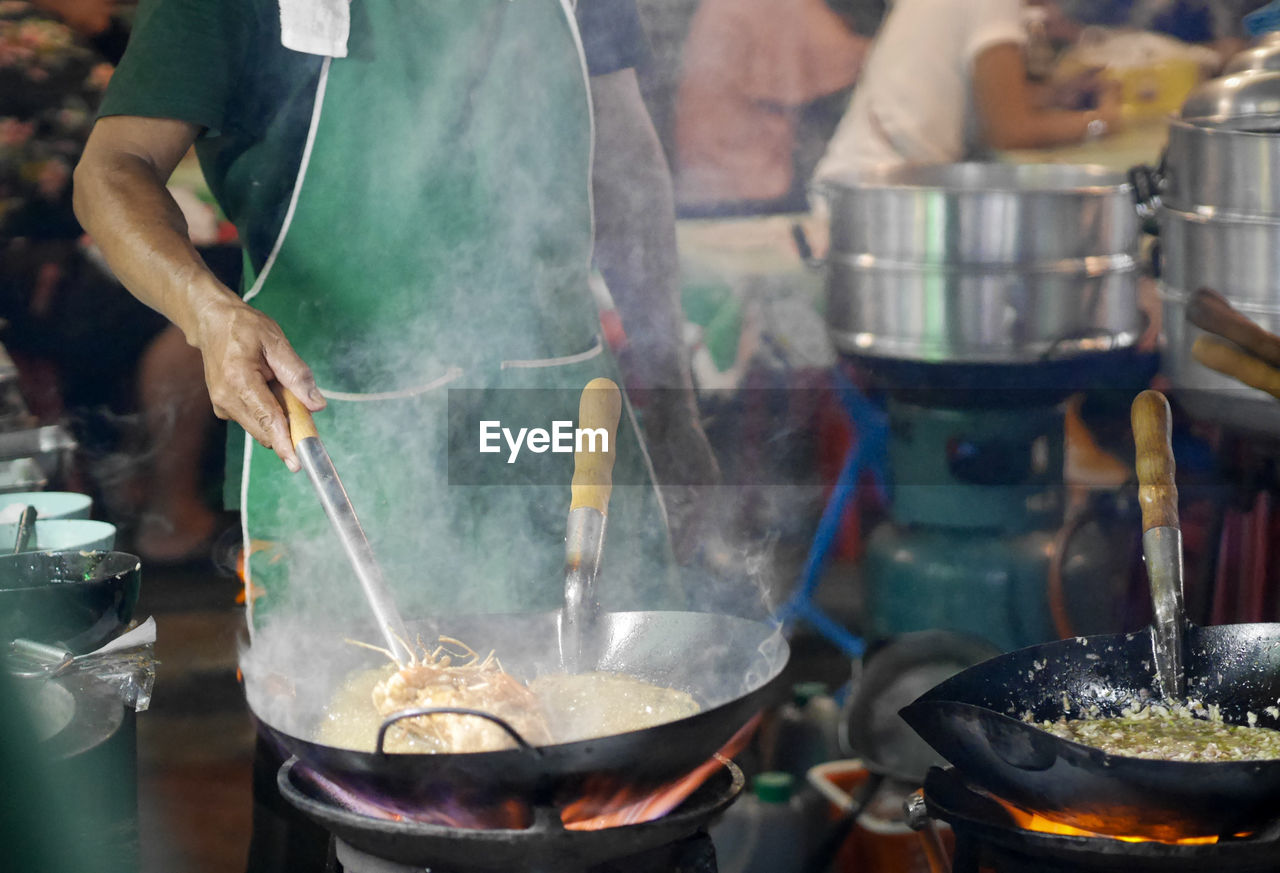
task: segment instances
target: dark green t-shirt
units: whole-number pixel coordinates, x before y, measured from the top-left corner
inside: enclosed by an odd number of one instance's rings
[[[227,216],[236,224],[255,271],[265,262],[285,213],[298,168],[314,103],[314,93],[323,58],[286,49],[281,44],[277,0],[142,0],[127,51],[113,76],[99,115],[130,115],[186,121],[206,129],[196,146],[206,181]],[[578,0],[577,15],[589,72],[598,75],[642,64],[648,51],[634,0]]]

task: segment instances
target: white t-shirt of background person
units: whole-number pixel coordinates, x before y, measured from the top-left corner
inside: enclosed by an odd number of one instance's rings
[[[903,165],[952,163],[972,157],[982,143],[972,84],[973,61],[986,49],[1002,43],[1026,44],[1020,0],[897,0],[880,28],[850,105],[814,174],[818,181],[847,173],[887,169]]]

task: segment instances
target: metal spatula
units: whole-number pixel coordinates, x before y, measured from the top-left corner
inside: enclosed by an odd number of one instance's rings
[[[406,664],[412,655],[407,648],[407,634],[397,607],[366,535],[328,453],[320,439],[310,410],[289,391],[281,389],[289,423],[291,440],[301,464],[307,474],[355,572],[388,649],[399,664]]]
[[[1166,700],[1181,701],[1185,696],[1185,677],[1183,639],[1186,626],[1183,607],[1183,558],[1171,437],[1171,413],[1167,399],[1159,391],[1147,390],[1139,394],[1132,405],[1131,420],[1136,447],[1136,466],[1143,523],[1143,549],[1155,616],[1152,627],[1156,673],[1161,692]]]
[[[581,436],[575,447],[575,463],[566,533],[566,556],[565,599],[560,622],[560,640],[561,662],[567,672],[582,672],[587,641],[591,639],[600,610],[595,587],[603,548],[608,509],[612,488],[612,473],[616,455],[615,439],[621,411],[621,396],[617,385],[609,379],[597,378],[588,383],[581,394],[577,432],[603,432],[607,441],[596,440],[594,446]]]

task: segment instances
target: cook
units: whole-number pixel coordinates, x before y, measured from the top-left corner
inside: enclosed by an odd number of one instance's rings
[[[270,460],[265,446],[296,470],[285,419],[268,386],[276,379],[314,410],[328,408],[318,424],[391,578],[401,580],[402,611],[554,606],[562,563],[563,495],[543,489],[445,487],[446,388],[469,388],[504,406],[485,418],[535,424],[566,416],[520,406],[521,392],[492,393],[495,388],[580,388],[590,377],[613,373],[587,283],[593,255],[621,312],[629,343],[625,370],[630,384],[653,392],[646,422],[665,436],[654,460],[681,459],[702,479],[715,464],[692,415],[687,368],[679,352],[673,221],[667,172],[633,72],[646,50],[633,0],[582,0],[580,38],[568,1],[411,4],[297,0],[151,0],[138,13],[131,45],[116,74],[76,175],[76,211],[132,293],[170,318],[202,353],[215,411],[241,424],[248,436],[233,440],[227,498],[245,513],[246,542],[307,542],[284,562],[275,548],[255,553],[247,569],[262,611],[289,603],[289,581],[341,564],[307,484]],[[164,181],[193,141],[211,190],[240,231],[248,260],[244,299],[217,281],[190,247]],[[606,561],[619,565],[667,549],[659,502],[652,489],[623,488],[615,501]],[[620,484],[646,479],[637,433],[627,426],[619,445]],[[648,601],[677,592],[642,589],[620,595]],[[650,588],[670,588],[658,572]]]
[[[850,172],[885,170],[908,164],[940,164],[976,159],[984,149],[1038,148],[1099,138],[1117,130],[1120,119],[1120,94],[1111,88],[1100,92],[1095,110],[1069,111],[1042,104],[1040,95],[1028,80],[1021,0],[900,0],[892,4],[875,40],[852,101],[814,174],[819,181]]]
[[[310,602],[310,589],[345,566],[307,482],[298,476],[285,418],[269,387],[276,380],[318,412],[320,428],[406,615],[551,607],[560,599],[567,488],[542,488],[534,475],[526,488],[449,485],[471,458],[447,452],[449,388],[469,388],[465,401],[501,405],[484,416],[517,424],[575,417],[577,391],[593,376],[614,374],[587,281],[593,256],[619,309],[629,342],[623,362],[627,382],[650,393],[645,425],[663,436],[653,455],[659,469],[680,459],[689,482],[712,478],[715,460],[692,415],[687,368],[679,353],[673,215],[668,174],[633,70],[647,52],[633,0],[521,1],[145,0],[74,179],[76,212],[130,292],[172,320],[201,352],[214,409],[246,431],[229,446],[228,496],[243,512],[246,544],[291,543],[292,548],[262,548],[247,561],[247,591],[257,617]],[[601,593],[607,609],[683,603],[663,556],[670,555],[661,502],[649,479],[639,434],[623,415],[605,566],[650,568]],[[193,142],[210,188],[239,231],[247,254],[244,298],[217,281],[194,252],[164,182]],[[332,613],[361,609],[357,585],[323,590]],[[567,409],[526,408],[549,397],[531,388],[562,388]],[[258,797],[275,796],[269,780]]]

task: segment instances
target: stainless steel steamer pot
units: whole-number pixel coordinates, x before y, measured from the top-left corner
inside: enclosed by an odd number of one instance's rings
[[[1270,332],[1280,331],[1280,181],[1275,174],[1280,165],[1280,116],[1254,114],[1222,121],[1177,119],[1170,121],[1168,149],[1153,188],[1160,198],[1149,204],[1156,212],[1161,240],[1161,284],[1165,344],[1161,365],[1186,409],[1199,417],[1243,430],[1271,433],[1280,432],[1280,406],[1269,396],[1200,365],[1191,357],[1191,347],[1202,332],[1185,319],[1190,295],[1203,286],[1219,291],[1240,312]],[[1274,87],[1280,88],[1280,74],[1271,74]]]
[[[1125,348],[1135,343],[1142,327],[1137,301],[1136,255],[1139,231],[1130,185],[1123,175],[1088,166],[987,164],[970,163],[906,168],[884,173],[846,176],[824,182],[819,190],[830,206],[831,240],[827,274],[827,323],[836,347],[846,354],[935,363],[1022,363]]]

